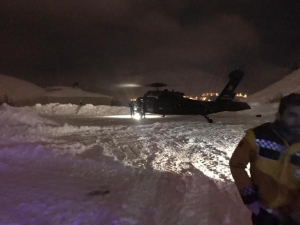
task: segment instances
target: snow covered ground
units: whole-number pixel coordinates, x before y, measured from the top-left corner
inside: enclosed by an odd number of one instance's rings
[[[164,118],[149,115],[147,119],[137,120],[129,118],[129,109],[125,107],[95,106],[89,105],[85,106],[51,104],[43,106],[16,108],[5,105],[0,106],[0,180],[1,184],[0,225],[103,225],[132,225],[137,224],[148,225],[199,225],[250,225],[250,215],[241,202],[231,176],[228,164],[232,152],[246,129],[264,122],[273,120],[277,105],[255,105],[252,110],[234,113],[220,113],[212,117],[216,123],[210,124],[200,116],[171,116]],[[263,117],[255,117],[259,113]]]

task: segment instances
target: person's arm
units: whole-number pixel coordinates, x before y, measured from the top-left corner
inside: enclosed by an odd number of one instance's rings
[[[296,224],[300,224],[300,192],[299,187],[298,189],[293,192],[295,193],[292,193],[291,201],[289,203],[278,208],[278,210],[285,223],[283,223],[284,225],[287,224],[291,225]],[[299,223],[292,223],[289,221],[296,221]]]
[[[249,207],[254,206],[254,209],[258,207],[257,200],[258,202],[258,196],[257,191],[253,185],[251,179],[246,171],[246,168],[249,163],[253,162],[256,156],[256,149],[257,149],[255,141],[255,136],[252,131],[248,131],[244,137],[240,142],[236,148],[230,160],[230,168],[233,178],[242,198],[243,202]],[[253,211],[252,209],[249,210]]]

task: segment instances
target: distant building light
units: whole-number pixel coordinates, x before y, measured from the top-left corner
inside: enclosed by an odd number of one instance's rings
[[[214,98],[210,98],[213,97],[218,97],[219,95],[219,93],[204,93],[200,95],[200,98],[199,96],[191,97],[193,96],[189,96],[187,95],[182,97],[194,100],[207,101],[211,101],[216,99]],[[247,94],[240,93],[236,93],[236,98],[247,98]]]

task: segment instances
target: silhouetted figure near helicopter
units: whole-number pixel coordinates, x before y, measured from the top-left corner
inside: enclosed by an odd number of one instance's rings
[[[143,105],[142,113],[142,117],[146,118],[146,100],[144,96],[143,104],[142,107]]]
[[[144,96],[145,97],[141,97],[136,100],[136,113],[138,113],[139,114],[141,118],[146,118],[145,116],[147,108],[146,103],[146,97]]]
[[[132,100],[129,104],[131,117],[135,116],[134,115],[134,103]]]

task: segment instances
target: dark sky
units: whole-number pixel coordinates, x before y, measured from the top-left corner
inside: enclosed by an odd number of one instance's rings
[[[228,72],[236,68],[242,68],[247,72],[239,88],[240,91],[251,93],[265,87],[289,73],[299,63],[300,37],[300,0],[88,0],[52,0],[0,0],[0,73],[24,79],[43,87],[58,85],[71,85],[77,81],[83,90],[115,94],[125,92],[131,95],[141,94],[148,89],[143,88],[133,89],[122,89],[115,86],[122,83],[135,82],[143,85],[154,82],[166,82],[170,87],[188,94],[199,94],[206,91],[220,91],[227,81]]]

